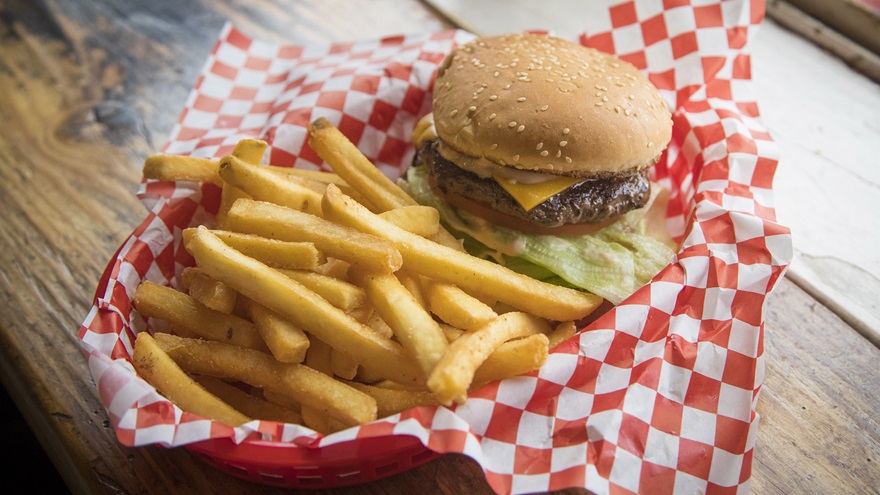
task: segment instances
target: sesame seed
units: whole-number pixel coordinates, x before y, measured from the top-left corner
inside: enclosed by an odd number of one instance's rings
[[[477,89],[476,93],[479,94],[483,92],[485,88],[483,87],[481,87]]]
[[[561,147],[565,147],[568,143],[568,141],[562,140],[564,141],[560,141],[559,146]]]
[[[512,128],[515,127],[516,127],[517,123],[514,121],[510,121],[512,122],[509,122],[508,126]]]
[[[608,97],[603,95],[602,97],[602,101],[605,102],[609,101]]]
[[[596,101],[595,106],[603,106],[604,104],[604,103],[600,101],[601,102],[597,102]]]
[[[492,150],[493,150],[497,149],[498,145],[497,143],[493,143],[490,148]]]
[[[633,94],[629,94],[627,98],[634,101],[635,97]]]
[[[457,115],[458,111],[459,110],[455,109],[450,112],[450,117],[453,117]]]
[[[536,147],[536,150],[541,150],[543,147],[543,142],[539,142]]]
[[[493,75],[493,76],[497,78],[498,76],[499,78],[500,73],[499,71],[495,71]]]
[[[625,109],[624,111],[625,115],[630,116],[632,112],[628,109]]]
[[[523,132],[525,127],[524,125],[520,125],[517,129],[517,132]]]
[[[544,105],[539,109],[542,111],[546,111],[549,107],[549,105]]]
[[[563,135],[565,135],[569,134],[570,130],[569,128],[564,128],[562,132]]]
[[[489,120],[493,120],[495,119],[497,115],[496,113],[492,113],[489,117]]]
[[[546,150],[542,151],[541,151],[540,155],[543,157],[549,156],[547,155],[550,153]]]
[[[471,112],[475,112],[477,109],[477,107],[472,105],[467,109]]]
[[[520,157],[520,155],[516,154],[518,155],[514,155],[513,160],[515,161],[519,161]]]
[[[526,101],[526,97],[521,97],[517,98],[517,100],[518,102],[522,102]]]
[[[556,153],[555,157],[558,158],[561,156],[561,150],[558,150]]]
[[[615,110],[616,113],[620,113],[621,111],[621,107],[616,105]]]
[[[572,159],[571,158],[566,156],[565,159],[566,163],[572,163]]]

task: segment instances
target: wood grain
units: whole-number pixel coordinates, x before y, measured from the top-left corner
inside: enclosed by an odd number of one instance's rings
[[[75,336],[88,310],[100,273],[117,247],[146,214],[134,196],[144,158],[161,147],[224,21],[229,18],[249,34],[270,40],[315,43],[441,29],[449,25],[431,9],[416,1],[200,1],[162,0],[119,2],[92,0],[12,1],[0,5],[0,204],[4,214],[0,223],[0,369],[2,380],[74,493],[140,494],[195,493],[314,493],[278,489],[250,483],[217,471],[183,449],[125,448],[116,440]],[[824,492],[876,493],[878,452],[877,352],[835,315],[786,279],[769,302],[766,341],[767,377],[758,408],[763,417],[759,430],[754,482],[757,493]],[[343,494],[417,493],[428,494],[491,493],[478,467],[466,457],[446,456],[406,473],[372,483],[334,491]]]

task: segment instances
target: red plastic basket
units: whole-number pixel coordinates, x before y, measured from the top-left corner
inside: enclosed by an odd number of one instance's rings
[[[385,436],[359,439],[318,448],[311,448],[288,444],[256,440],[243,442],[237,445],[231,440],[226,438],[208,440],[185,446],[195,455],[217,469],[248,481],[274,486],[309,489],[342,487],[373,481],[403,472],[426,463],[437,458],[441,455],[424,447],[417,438],[410,436]]]

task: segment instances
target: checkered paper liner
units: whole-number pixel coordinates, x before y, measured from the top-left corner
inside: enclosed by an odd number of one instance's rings
[[[136,375],[130,362],[133,340],[147,326],[132,308],[131,295],[144,279],[177,286],[181,270],[193,262],[180,243],[182,228],[210,222],[219,204],[219,188],[208,184],[144,181],[138,193],[150,212],[113,257],[101,279],[92,308],[78,333],[94,379],[121,444],[183,446],[209,439],[230,439],[237,443],[256,438],[309,449],[387,435],[413,435],[432,451],[465,453],[479,463],[497,493],[522,493],[582,486],[595,493],[743,493],[748,491],[758,420],[755,408],[764,373],[763,306],[792,258],[790,232],[774,220],[772,181],[777,163],[777,148],[761,122],[751,81],[749,47],[765,11],[762,1],[655,0],[631,2],[590,2],[580,42],[618,55],[647,73],[674,111],[673,139],[652,177],[671,190],[667,224],[681,246],[674,261],[644,287],[552,352],[540,371],[485,386],[458,407],[419,408],[325,437],[299,425],[256,420],[235,429],[180,410]],[[474,37],[460,30],[320,46],[276,45],[252,39],[229,24],[223,29],[163,152],[216,158],[228,153],[240,138],[258,137],[271,144],[265,162],[311,169],[326,168],[305,142],[307,124],[324,116],[340,128],[387,176],[398,177],[412,158],[408,132],[429,109],[433,72],[452,47]]]

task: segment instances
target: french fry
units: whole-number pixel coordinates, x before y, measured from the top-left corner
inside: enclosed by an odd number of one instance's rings
[[[546,360],[549,351],[548,338],[545,334],[535,334],[527,337],[510,340],[502,344],[489,355],[476,371],[470,389],[472,390],[492,381],[513,377],[539,368]],[[441,326],[447,339],[450,343],[467,333],[463,330],[444,324]]]
[[[156,334],[155,340],[159,347],[164,351],[186,372],[211,376],[222,379],[238,381],[260,388],[291,396],[305,407],[312,407],[350,426],[365,423],[376,419],[376,407],[375,400],[363,393],[308,367],[299,364],[279,362],[266,353],[212,341],[187,339],[167,334]]]
[[[306,355],[305,365],[328,376],[333,376],[332,365],[332,350],[334,349],[322,340],[313,335],[309,336],[310,343],[309,350]]]
[[[348,184],[359,191],[373,204],[382,211],[390,210],[403,206],[414,206],[418,203],[376,167],[362,154],[352,142],[325,118],[318,118],[308,126],[309,146],[327,163],[330,168]]]
[[[329,258],[327,262],[315,268],[314,271],[317,273],[344,280],[348,280],[348,272],[351,264],[343,260],[334,258]]]
[[[384,239],[295,210],[270,203],[248,200],[238,200],[230,210],[228,220],[231,229],[238,231],[286,241],[311,242],[328,257],[340,259],[368,270],[390,273],[399,269],[402,264],[402,257],[393,244]]]
[[[178,327],[210,340],[227,343],[255,350],[265,350],[266,346],[257,330],[251,322],[233,315],[223,313],[210,309],[198,302],[190,296],[171,288],[147,281],[138,286],[132,299],[135,308],[143,317],[152,317],[167,321],[174,327]]]
[[[526,313],[516,312],[502,315],[478,330],[464,334],[451,343],[448,350],[434,368],[426,383],[440,404],[447,405],[462,403],[467,399],[467,392],[474,379],[475,372],[494,350],[509,340],[538,333],[546,333],[550,328],[545,320]]]
[[[335,306],[346,312],[363,305],[367,299],[365,291],[361,288],[344,280],[315,272],[304,270],[279,270],[280,272],[313,291]]]
[[[433,207],[423,206],[405,206],[398,208],[385,211],[379,214],[380,217],[406,231],[423,237],[430,238],[436,235],[440,229],[439,211]]]
[[[292,176],[287,177],[286,180],[279,180],[278,175],[265,169],[261,166],[250,164],[232,155],[222,157],[219,164],[218,173],[224,181],[236,187],[255,200],[269,202],[318,216],[321,216],[320,202],[321,193],[311,188],[300,180]]]
[[[223,228],[228,211],[236,199],[251,197],[241,189],[224,180],[221,189],[221,194],[220,205],[216,215],[214,224],[215,228]],[[267,145],[265,141],[253,139],[241,139],[235,146],[232,152],[232,155],[244,161],[255,165],[259,164],[265,152]]]
[[[199,267],[213,277],[226,283],[244,295],[287,318],[296,325],[350,356],[354,360],[389,379],[406,383],[414,383],[424,380],[424,375],[416,364],[398,344],[380,337],[373,331],[301,284],[279,272],[229,247],[204,227],[200,227],[187,246]]]
[[[548,343],[549,349],[553,349],[566,340],[574,336],[577,332],[577,328],[575,322],[571,321],[566,321],[558,324],[548,335],[549,342]]]
[[[259,165],[263,157],[268,146],[268,143],[262,140],[249,138],[244,138],[237,142],[231,154],[244,162],[255,165]]]
[[[478,299],[461,290],[457,285],[425,279],[424,283],[425,295],[430,311],[443,321],[455,327],[467,330],[474,330],[481,327],[498,316],[491,308]]]
[[[310,344],[309,338],[298,326],[258,303],[248,300],[247,309],[250,317],[273,356],[280,362],[300,363],[304,360]]]
[[[406,287],[422,308],[429,309],[429,307],[422,285],[422,277],[417,274],[411,273],[405,270],[399,270],[396,274],[402,285]]]
[[[212,232],[227,244],[246,255],[275,268],[292,269],[316,269],[327,261],[326,256],[310,242],[294,242],[277,240],[261,236],[230,231],[213,229]],[[185,246],[197,229],[193,227],[182,230],[182,235]]]
[[[369,395],[375,399],[377,404],[377,417],[386,417],[415,407],[424,406],[434,406],[438,405],[436,399],[428,391],[417,391],[401,389],[385,388],[357,382],[345,381],[348,385]]]
[[[371,211],[386,211],[408,206],[416,206],[417,202],[369,161],[352,142],[325,118],[318,118],[310,124],[308,129],[310,146],[328,165],[337,174],[375,206]],[[443,228],[440,228],[431,239],[454,250],[464,251],[462,244]]]
[[[192,181],[210,183],[220,186],[224,182],[217,173],[219,162],[210,159],[187,156],[159,154],[146,157],[142,172],[143,178],[167,181]]]
[[[352,380],[357,375],[359,364],[349,356],[336,349],[331,349],[330,363],[331,365],[332,375],[347,380]]]
[[[190,296],[209,308],[222,313],[231,314],[235,307],[237,298],[237,292],[224,284],[209,277],[196,267],[187,267],[182,271],[181,276],[182,285]]]
[[[347,186],[348,184],[341,177],[334,173],[315,170],[302,169],[272,165],[267,165],[266,169],[281,176],[292,176],[300,178],[324,183],[326,184],[333,183],[339,186]]]
[[[163,395],[183,410],[203,416],[231,426],[239,426],[250,421],[249,417],[209,392],[190,377],[160,347],[149,333],[141,331],[136,338],[132,358],[132,363],[139,375],[152,385]]]
[[[490,291],[502,301],[523,311],[555,321],[576,320],[587,316],[601,304],[602,298],[595,295],[543,282],[515,272],[498,264],[451,249],[405,231],[389,223],[346,196],[332,184],[327,189],[322,204],[325,217],[350,227],[391,241],[398,249],[403,257],[406,269],[434,279],[454,284],[467,291]]]
[[[382,337],[390,339],[394,334],[391,328],[377,312],[373,311],[370,315],[366,322],[366,325]]]
[[[543,334],[536,334],[526,337],[507,341],[490,354],[476,371],[470,389],[473,390],[493,381],[509,378],[529,372],[539,368],[545,363],[548,355],[548,337]]]
[[[240,388],[216,378],[207,376],[199,376],[194,379],[209,392],[249,417],[255,419],[291,423],[302,423],[302,417],[299,413],[292,409],[281,406],[246,392]]]
[[[400,282],[394,274],[358,273],[353,280],[364,288],[375,310],[393,331],[398,340],[420,365],[426,376],[430,373],[447,348],[447,342],[439,326],[432,317]]]

